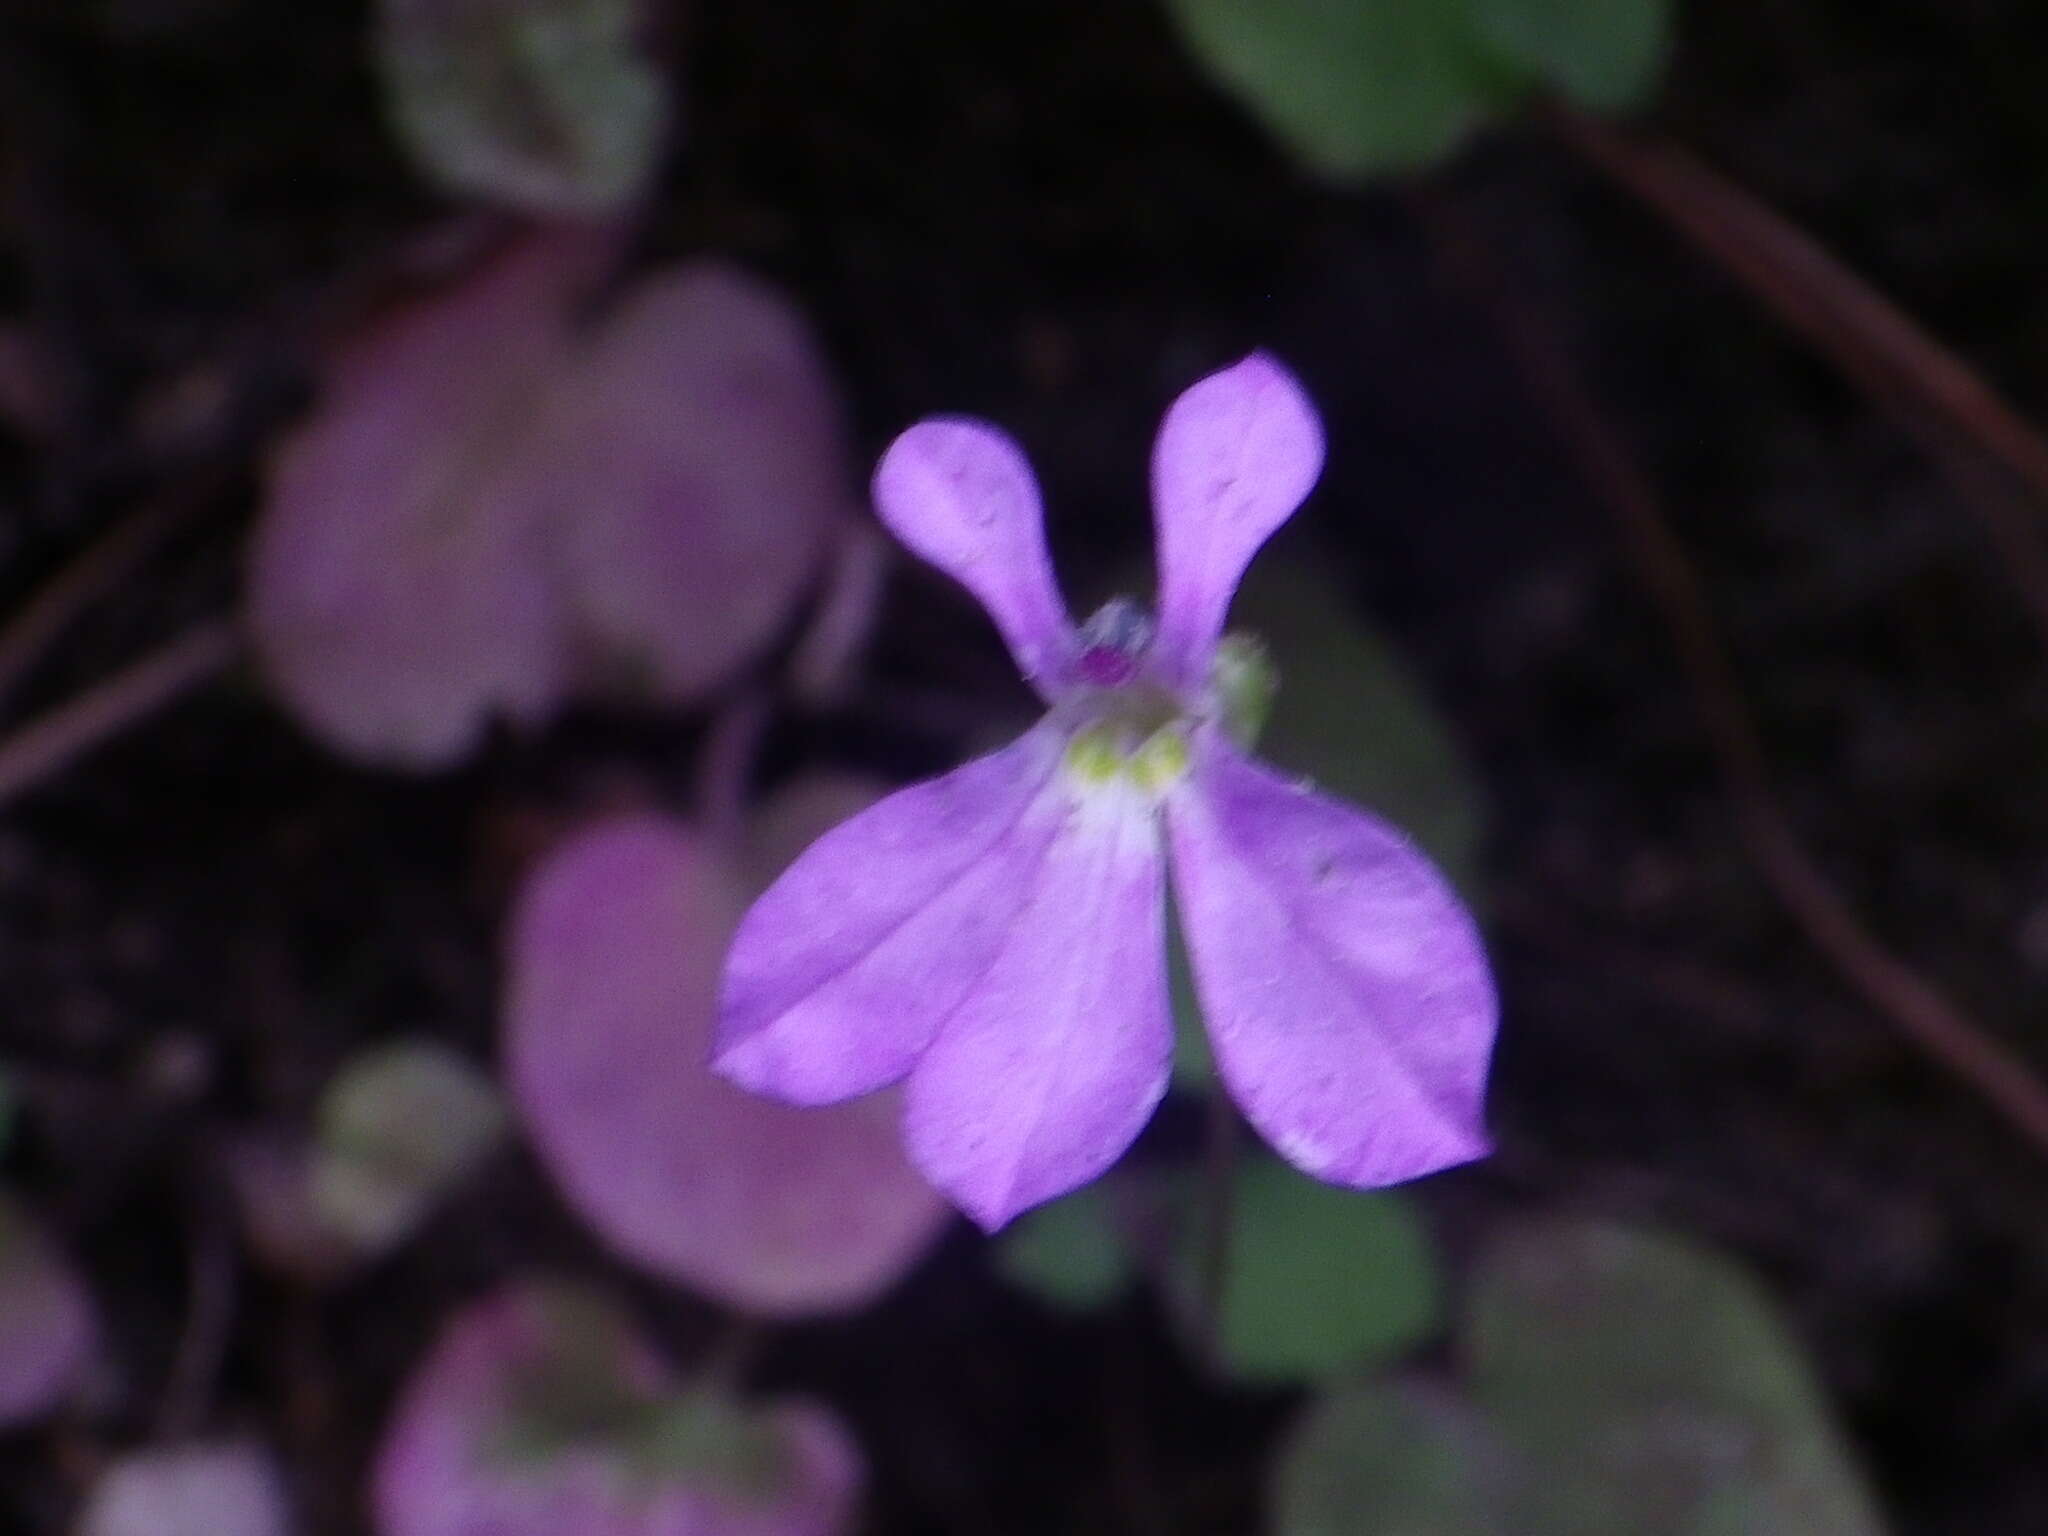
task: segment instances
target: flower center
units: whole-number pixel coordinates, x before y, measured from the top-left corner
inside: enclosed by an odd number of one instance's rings
[[[1193,723],[1187,703],[1147,675],[1146,663],[1154,632],[1151,616],[1134,602],[1119,598],[1104,606],[1080,629],[1080,650],[1074,670],[1078,687],[1066,706],[1074,723],[1065,758],[1066,773],[1080,786],[1099,789],[1124,779],[1152,797],[1161,794],[1185,775],[1189,762],[1188,727]]]

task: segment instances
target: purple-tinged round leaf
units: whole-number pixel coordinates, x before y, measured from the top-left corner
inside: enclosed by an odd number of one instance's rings
[[[620,1254],[658,1273],[760,1314],[795,1315],[858,1307],[883,1292],[916,1260],[944,1218],[944,1206],[907,1164],[898,1143],[893,1094],[824,1109],[798,1109],[761,1100],[713,1076],[708,1065],[719,968],[744,895],[739,873],[681,823],[640,815],[599,826],[559,849],[528,879],[511,926],[505,1051],[508,1079],[528,1131],[569,1201]]]
[[[450,291],[407,305],[339,354],[324,382],[320,408],[285,444],[272,465],[266,510],[254,536],[249,571],[249,619],[262,668],[305,725],[328,744],[355,757],[412,768],[445,767],[474,748],[492,716],[535,723],[555,708],[566,682],[563,617],[527,463],[534,420],[565,354],[569,309],[593,252],[584,239],[552,235],[520,244]]]
[[[550,515],[579,636],[607,677],[666,702],[690,702],[720,683],[775,635],[796,599],[820,572],[834,524],[848,509],[848,462],[838,401],[814,339],[798,312],[774,289],[736,269],[706,261],[650,278],[607,321],[560,392],[548,457],[561,490]]]
[[[89,1357],[96,1331],[90,1298],[76,1272],[32,1218],[13,1201],[0,1196],[0,1428],[29,1420],[55,1408],[68,1394]]]
[[[493,717],[535,725],[582,683],[676,703],[701,697],[767,644],[819,571],[846,503],[846,461],[831,383],[802,319],[772,290],[723,266],[701,265],[655,276],[594,325],[579,327],[575,310],[600,237],[562,234],[532,238],[447,294],[411,305],[340,356],[317,412],[279,454],[251,556],[250,617],[260,661],[288,704],[329,745],[367,760],[415,768],[446,766],[473,749]]]
[[[406,1386],[372,1470],[372,1502],[379,1536],[834,1536],[850,1526],[863,1475],[857,1451],[836,1419],[821,1408],[793,1402],[750,1411],[710,1388],[676,1391],[667,1372],[608,1297],[576,1287],[530,1284],[507,1289],[458,1313]]]
[[[98,1477],[79,1520],[76,1536],[285,1536],[291,1526],[283,1481],[270,1453],[253,1443],[199,1444],[136,1453],[117,1460]]]

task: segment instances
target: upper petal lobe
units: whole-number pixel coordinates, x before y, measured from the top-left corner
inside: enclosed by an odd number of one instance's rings
[[[1240,576],[1260,546],[1300,506],[1320,475],[1324,451],[1323,431],[1315,410],[1293,376],[1268,354],[1255,352],[1238,364],[1195,383],[1174,402],[1161,426],[1152,458],[1152,489],[1159,564],[1159,631],[1155,649],[1173,680],[1184,685],[1201,681]]]
[[[1025,1208],[1071,1190],[1107,1170],[1143,1128],[1167,1085],[1172,1044],[1165,980],[1163,872],[1155,815],[1126,785],[1076,801],[1001,952],[917,1065],[906,1088],[905,1131],[913,1162],[984,1228],[994,1230]]]
[[[1061,744],[1041,727],[1004,750],[897,793],[830,831],[799,858],[748,911],[728,955],[722,987],[715,1067],[724,1077],[752,1090],[799,1104],[829,1103],[871,1091],[904,1075],[960,999],[988,967],[1028,894],[1034,870],[1058,825],[1058,791],[1050,786]]]
[[[1299,787],[1209,738],[1201,744],[1193,773],[1176,791],[1168,809],[1175,888],[1198,991],[1220,1072],[1247,1117],[1289,1161],[1330,1182],[1365,1187],[1398,1182],[1485,1154],[1481,1103],[1497,1015],[1494,989],[1473,921],[1443,877],[1397,832],[1367,814]]]
[[[910,427],[893,442],[876,469],[873,491],[880,518],[905,546],[970,589],[997,625],[1024,676],[1047,694],[1066,664],[1072,625],[1056,584],[1045,541],[1039,493],[1027,460],[1013,441],[993,426],[962,418],[932,418]]]

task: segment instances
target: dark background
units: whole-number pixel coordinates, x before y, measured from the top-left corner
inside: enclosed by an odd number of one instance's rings
[[[2036,1061],[2048,979],[2048,710],[2038,634],[1973,519],[1908,436],[1712,270],[1537,129],[1491,134],[1426,183],[1342,195],[1302,176],[1189,63],[1156,8],[1136,0],[984,7],[762,0],[699,7],[678,38],[686,128],[644,234],[648,256],[724,251],[786,284],[826,335],[867,451],[935,408],[998,418],[1033,452],[1064,566],[1081,588],[1144,555],[1143,451],[1162,405],[1199,372],[1262,344],[1299,368],[1328,418],[1333,450],[1307,530],[1431,688],[1490,800],[1484,902],[1507,1005],[1492,1100],[1499,1155],[1435,1186],[1448,1240],[1496,1208],[1586,1209],[1663,1220],[1714,1238],[1754,1263],[1788,1306],[1903,1533],[2048,1531],[2048,1239],[2039,1156],[1858,1002],[1783,916],[1744,853],[1667,635],[1580,464],[1508,356],[1496,316],[1441,245],[1448,216],[1566,340],[1609,424],[1639,454],[1710,591],[1792,820],[1878,935]],[[21,1062],[33,1119],[7,1165],[89,1269],[124,1373],[105,1420],[0,1439],[0,1529],[53,1530],[103,1435],[147,1431],[186,1317],[189,1252],[230,1219],[214,1168],[223,1128],[252,1114],[299,1114],[354,1044],[404,1028],[491,1050],[495,926],[533,833],[627,764],[683,797],[697,724],[582,719],[427,781],[356,771],[316,750],[246,683],[210,690],[6,809],[0,828],[0,1047]],[[357,4],[142,0],[73,9],[13,2],[0,16],[0,298],[54,360],[46,435],[0,429],[0,597],[18,600],[139,497],[190,501],[173,545],[68,639],[12,710],[53,703],[232,595],[263,447],[303,404],[316,335],[447,213],[386,136]],[[1691,5],[1655,125],[1806,225],[2030,409],[2048,396],[2048,14],[2026,0]],[[816,1389],[849,1412],[875,1464],[875,1531],[1245,1531],[1287,1398],[1221,1392],[1189,1373],[1142,1302],[1098,1323],[1059,1322],[998,1287],[963,1233],[894,1297],[855,1324],[778,1334],[756,1376]],[[529,1262],[604,1265],[533,1167],[514,1155],[393,1263],[326,1300],[242,1272],[210,1425],[261,1425],[279,1440],[314,1532],[357,1531],[356,1484],[393,1390],[449,1305]],[[880,637],[882,677],[1010,710],[1015,686],[981,616],[922,575],[901,575]],[[920,772],[958,751],[944,730],[859,711],[783,727],[772,755]],[[644,1281],[644,1309],[689,1349],[706,1322]]]

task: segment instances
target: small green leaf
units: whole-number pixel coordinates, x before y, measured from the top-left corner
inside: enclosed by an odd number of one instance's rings
[[[1397,1193],[1352,1191],[1319,1183],[1266,1156],[1242,1159],[1235,1176],[1217,1362],[1238,1379],[1267,1382],[1322,1379],[1396,1359],[1431,1336],[1440,1324],[1440,1282],[1433,1248],[1410,1204]],[[1168,1292],[1181,1316],[1192,1323],[1199,1302],[1207,1244],[1205,1203],[1199,1178],[1191,1173],[1180,1186],[1182,1198]]]
[[[1737,1536],[1751,1532],[1797,1532],[1801,1536],[1875,1536],[1882,1525],[1796,1343],[1753,1278],[1724,1257],[1679,1236],[1579,1222],[1546,1225],[1499,1246],[1474,1277],[1469,1334],[1473,1393],[1506,1437],[1542,1464],[1522,1527],[1534,1536]]]
[[[317,1219],[364,1253],[383,1252],[410,1234],[438,1198],[478,1166],[502,1138],[507,1116],[494,1086],[460,1055],[430,1041],[408,1041],[367,1052],[353,1061],[328,1086],[319,1108],[317,1138],[309,1176],[310,1203]]]
[[[1475,775],[1422,691],[1393,653],[1368,630],[1328,580],[1298,561],[1271,557],[1253,566],[1233,603],[1230,622],[1264,639],[1280,679],[1259,754],[1281,767],[1306,775],[1322,789],[1370,809],[1413,837],[1438,863],[1469,898],[1475,893],[1477,849],[1484,819],[1483,799]]]
[[[480,195],[541,214],[594,215],[616,210],[639,193],[653,171],[668,110],[665,82],[636,46],[636,0],[383,0],[379,53],[392,117],[406,145],[424,170],[457,192]]]
[[[1671,0],[1466,0],[1482,36],[1508,59],[1595,111],[1617,111],[1640,105],[1655,87],[1670,48],[1673,20]]]
[[[1471,20],[1454,0],[1168,0],[1168,9],[1193,52],[1220,83],[1239,97],[1309,168],[1335,179],[1350,180],[1426,166],[1448,154],[1478,125],[1514,101],[1519,83],[1480,40]]]
[[[1517,1471],[1512,1454],[1475,1409],[1448,1393],[1379,1379],[1345,1387],[1312,1403],[1287,1434],[1277,1465],[1272,1502],[1274,1536],[1510,1536],[1510,1487]]]
[[[999,1268],[1010,1281],[1055,1307],[1075,1311],[1091,1310],[1112,1300],[1129,1286],[1136,1272],[1109,1179],[1103,1179],[1026,1214],[998,1239],[996,1259]]]

